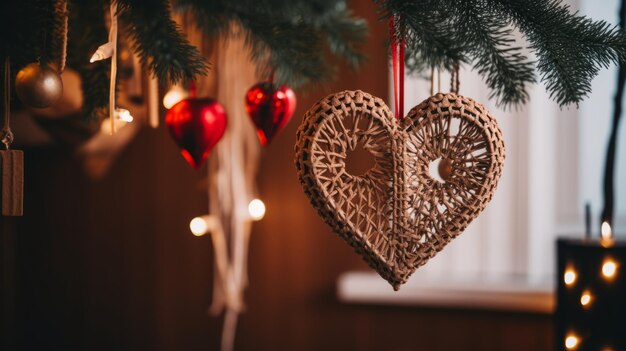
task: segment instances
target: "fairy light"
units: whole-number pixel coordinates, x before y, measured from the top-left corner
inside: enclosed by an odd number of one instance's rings
[[[163,100],[163,104],[165,108],[169,109],[182,100],[188,97],[189,94],[183,89],[179,86],[173,86],[164,96]]]
[[[120,108],[117,108],[116,111],[116,117],[121,121],[128,123],[132,122],[134,119],[129,110]]]
[[[576,335],[570,334],[566,337],[565,341],[565,345],[566,349],[570,350],[574,350],[578,347],[579,343],[579,339]]]
[[[608,258],[604,260],[602,267],[602,275],[607,279],[613,279],[617,271],[617,263],[611,259],[609,258]]]
[[[581,305],[584,307],[588,307],[592,301],[592,296],[589,290],[585,290],[582,294],[580,300]]]
[[[206,234],[215,229],[217,222],[214,216],[208,215],[203,215],[205,216],[200,216],[193,218],[190,222],[189,226],[191,231],[193,235],[198,236],[202,236]]]
[[[567,268],[564,274],[564,281],[567,286],[572,285],[576,281],[577,275],[574,269],[570,268]]]
[[[125,126],[129,123],[133,122],[134,119],[129,110],[121,108],[116,108],[115,111],[114,127],[116,131]],[[112,131],[111,128],[110,118],[107,117],[102,120],[101,127],[101,131],[106,134],[111,134]]]
[[[266,210],[265,204],[259,199],[253,199],[248,205],[248,212],[252,220],[257,221],[263,218],[265,214]]]

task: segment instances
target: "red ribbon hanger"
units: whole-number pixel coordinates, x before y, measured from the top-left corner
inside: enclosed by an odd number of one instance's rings
[[[394,92],[395,114],[397,119],[400,119],[404,117],[404,73],[405,51],[405,46],[404,33],[400,33],[399,37],[397,36],[396,25],[397,19],[395,14],[390,17],[390,32],[392,55],[393,81],[394,83]]]

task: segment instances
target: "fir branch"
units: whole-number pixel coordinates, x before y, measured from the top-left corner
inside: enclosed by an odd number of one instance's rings
[[[591,92],[591,81],[598,73],[601,68],[606,68],[615,63],[624,62],[626,58],[626,34],[618,28],[603,21],[595,21],[571,12],[568,6],[557,0],[486,0],[487,4],[497,10],[512,21],[528,39],[531,44],[530,48],[536,51],[538,62],[537,68],[550,94],[560,105],[577,104]]]
[[[365,39],[366,26],[363,20],[356,18],[347,8],[343,0],[322,0],[308,1],[270,0],[214,1],[208,2],[200,0],[177,0],[175,4],[176,11],[188,11],[195,16],[196,22],[201,29],[210,36],[223,35],[235,35],[232,24],[239,25],[251,50],[253,60],[258,64],[261,73],[274,72],[277,84],[286,84],[296,87],[328,78],[333,72],[324,55],[326,45],[332,54],[343,58],[355,67],[364,59],[356,47]]]
[[[170,9],[168,0],[118,0],[118,10],[123,21],[126,25],[127,32],[131,40],[133,49],[138,55],[141,61],[145,65],[163,82],[168,81],[174,83],[193,79],[197,75],[203,75],[207,73],[208,66],[206,61],[195,47],[190,44],[183,35],[177,25],[170,17]]]
[[[526,90],[526,85],[535,83],[534,65],[522,52],[522,47],[516,46],[512,30],[505,19],[497,13],[491,12],[482,2],[458,0],[449,9],[454,15],[454,27],[458,35],[458,40],[466,45],[467,54],[472,58],[473,65],[479,74],[484,77],[487,85],[491,91],[490,98],[496,99],[497,105],[524,104],[528,99],[528,94]]]
[[[469,61],[464,49],[464,45],[456,39],[455,30],[452,26],[449,14],[446,10],[448,5],[446,1],[440,0],[407,1],[399,0],[374,0],[379,6],[379,11],[383,20],[388,20],[390,16],[396,15],[396,22],[395,37],[405,38],[406,54],[406,64],[409,72],[415,73],[435,67],[441,69],[450,69],[456,64]]]

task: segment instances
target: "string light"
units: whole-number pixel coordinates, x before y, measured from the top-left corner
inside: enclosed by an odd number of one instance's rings
[[[163,100],[163,104],[165,108],[169,109],[182,100],[188,97],[188,92],[183,89],[179,86],[175,85],[165,94]]]
[[[575,282],[577,277],[576,272],[571,268],[567,268],[564,274],[564,281],[567,286],[571,285]]]
[[[565,345],[566,349],[571,350],[573,350],[577,348],[579,343],[579,338],[576,336],[572,334],[570,334],[566,337],[565,341]]]
[[[120,120],[124,122],[130,123],[131,122],[134,120],[133,116],[131,115],[129,110],[120,108],[117,108],[116,111],[116,117]]]
[[[114,126],[115,130],[118,130],[134,120],[134,119],[129,110],[121,108],[116,108],[115,113]],[[102,120],[101,127],[101,131],[106,134],[111,134],[112,132],[111,127],[110,118],[107,117]]]
[[[590,304],[592,300],[592,296],[589,290],[585,290],[581,296],[580,301],[580,302],[583,307],[588,307]]]
[[[202,236],[206,234],[215,228],[217,224],[215,217],[210,215],[204,215],[206,216],[201,216],[193,218],[190,222],[189,226],[191,231],[193,235],[198,236]]]
[[[608,258],[603,262],[602,269],[602,274],[605,278],[610,279],[614,277],[616,273],[617,269],[617,265],[616,262],[609,258]]]
[[[252,220],[257,221],[263,218],[265,214],[266,210],[265,204],[259,199],[254,199],[249,203],[248,208],[248,212]]]

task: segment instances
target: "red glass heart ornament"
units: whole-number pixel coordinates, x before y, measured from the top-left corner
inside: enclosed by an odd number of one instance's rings
[[[198,169],[202,164],[212,149],[222,137],[225,131],[227,123],[227,116],[225,110],[216,100],[209,98],[189,98],[181,101],[174,105],[166,114],[165,121],[170,131],[172,137],[181,149],[181,154],[185,159],[194,169]]]
[[[245,102],[246,109],[256,128],[259,139],[262,145],[265,146],[272,140],[276,133],[282,129],[287,123],[295,112],[296,102],[296,96],[292,89],[287,86],[282,86],[278,89],[273,83],[267,82],[261,82],[249,89],[246,95]]]

